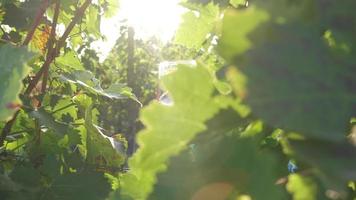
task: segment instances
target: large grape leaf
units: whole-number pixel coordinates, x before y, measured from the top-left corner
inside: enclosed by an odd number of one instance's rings
[[[350,118],[356,115],[355,87],[356,77],[349,75],[356,71],[351,65],[346,65],[335,58],[320,35],[319,27],[302,22],[295,22],[287,24],[274,21],[262,24],[248,35],[235,34],[236,41],[243,40],[248,40],[250,50],[239,50],[240,46],[227,49],[228,54],[221,50],[224,56],[231,59],[230,55],[235,55],[234,62],[247,77],[247,88],[248,92],[246,101],[252,108],[253,113],[271,125],[291,131],[301,132],[307,136],[338,140],[343,138]],[[234,16],[236,23],[227,23],[226,32],[234,32],[234,30],[244,30],[247,25],[239,22],[239,15]],[[229,34],[222,35],[222,42],[225,36],[232,41],[233,37]]]
[[[219,107],[214,101],[212,97],[214,86],[211,78],[207,70],[202,67],[192,68],[184,66],[180,66],[176,72],[165,77],[163,81],[171,96],[174,102],[173,106],[166,106],[156,102],[153,103],[144,109],[141,114],[141,119],[147,128],[140,132],[137,137],[137,141],[140,147],[129,161],[129,172],[122,177],[121,187],[123,196],[127,196],[136,199],[146,199],[151,192],[156,181],[156,174],[165,170],[167,166],[167,162],[170,157],[176,155],[184,149],[189,141],[193,139],[196,134],[206,129],[204,122],[210,118],[218,111]]]
[[[8,105],[19,103],[18,95],[22,87],[22,80],[29,71],[28,67],[24,64],[34,55],[25,48],[16,47],[9,44],[7,44],[0,46],[0,78],[1,82],[0,91],[0,121],[7,120],[9,116],[11,116],[15,111]]]
[[[132,91],[132,89],[123,84],[117,83],[110,85],[108,88],[104,89],[101,87],[100,82],[90,71],[81,70],[77,70],[65,75],[61,75],[60,78],[71,83],[74,83],[82,87],[86,90],[90,92],[95,94],[100,95],[107,97],[111,99],[124,99],[129,98],[137,102],[138,103],[142,106],[141,102],[140,102]]]

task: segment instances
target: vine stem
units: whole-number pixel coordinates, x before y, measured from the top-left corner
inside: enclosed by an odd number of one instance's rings
[[[67,38],[74,27],[84,14],[85,11],[90,4],[91,4],[92,0],[86,0],[78,9],[75,14],[75,15],[62,36],[58,41],[55,47],[52,46],[52,50],[48,52],[45,62],[35,76],[30,82],[27,88],[24,93],[25,95],[29,95],[34,88],[38,83],[41,77],[45,71],[48,71],[50,65],[55,58],[59,53],[59,51],[65,44]],[[30,40],[31,40],[36,29],[39,24],[42,17],[44,13],[48,7],[48,0],[44,0],[35,18],[35,21],[31,29],[27,35],[22,45],[24,46],[29,44]],[[0,147],[3,146],[7,135],[11,132],[11,129],[20,111],[21,110],[17,110],[13,116],[5,125],[1,133],[0,138]],[[50,38],[53,42],[55,38]],[[49,47],[51,45],[48,45],[48,49]]]
[[[72,106],[77,105],[75,103],[71,103],[67,105],[57,109],[58,110],[56,110],[50,113],[53,114],[57,112],[61,111]]]
[[[76,13],[71,22],[66,29],[62,36],[58,41],[56,46],[53,50],[47,57],[44,64],[42,66],[35,76],[31,81],[25,92],[25,95],[28,95],[34,89],[44,72],[50,65],[54,59],[59,53],[59,51],[64,45],[67,38],[69,34],[72,30],[77,22],[80,20],[84,13],[86,9],[90,4],[92,0],[86,0],[83,4],[76,12]]]
[[[54,46],[55,40],[57,23],[60,9],[60,4],[59,0],[56,0],[55,4],[55,8],[53,20],[52,24],[51,31],[49,39],[47,46],[48,52],[47,50],[47,58],[46,59],[50,59],[49,57],[51,56],[54,50]],[[50,68],[45,68],[43,78],[41,92],[43,93],[45,92],[48,78],[48,69]]]

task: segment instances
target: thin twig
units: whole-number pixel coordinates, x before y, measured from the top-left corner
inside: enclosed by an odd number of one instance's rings
[[[35,17],[35,20],[30,30],[26,36],[26,37],[22,45],[24,46],[28,45],[32,38],[36,29],[40,23],[43,16],[45,12],[49,6],[49,0],[43,0],[39,9]]]
[[[3,42],[8,43],[12,45],[16,46],[17,44],[9,40],[4,39],[0,38],[0,41]]]
[[[10,136],[17,135],[18,134],[25,133],[31,131],[30,129],[25,129],[23,130],[12,132],[8,135]]]

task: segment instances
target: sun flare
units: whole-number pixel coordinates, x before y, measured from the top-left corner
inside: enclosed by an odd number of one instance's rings
[[[123,18],[127,18],[129,25],[135,29],[136,34],[138,38],[145,39],[154,36],[164,41],[167,41],[171,39],[180,22],[180,17],[184,10],[179,4],[179,0],[150,0],[152,1],[144,0],[121,0],[121,8],[119,11],[119,15],[121,14]]]
[[[179,5],[180,0],[120,0],[120,7],[117,14],[113,17],[108,19],[102,19],[101,26],[101,31],[106,38],[106,41],[100,41],[93,44],[94,48],[100,51],[104,58],[108,54],[119,35],[119,27],[123,25],[121,21],[127,20],[128,25],[134,28],[136,38],[146,40],[154,36],[164,42],[166,42],[172,39],[176,30],[180,24],[181,16],[185,10],[182,6]]]

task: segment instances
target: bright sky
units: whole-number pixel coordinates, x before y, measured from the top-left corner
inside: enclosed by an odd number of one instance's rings
[[[119,35],[118,35],[120,23],[123,19],[127,19],[129,24],[135,29],[135,34],[136,38],[145,39],[155,36],[165,42],[169,41],[173,36],[180,23],[181,15],[185,12],[184,8],[178,5],[181,0],[119,0],[120,8],[117,15],[109,19],[102,19],[101,28],[101,32],[107,37],[107,41],[99,41],[92,44],[94,48],[98,50],[102,54],[101,59],[104,59],[110,51]]]

